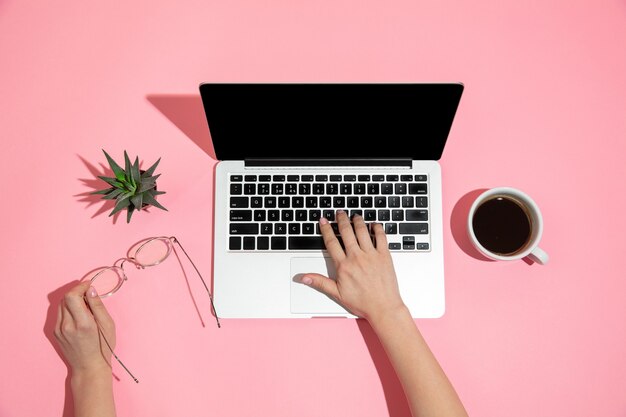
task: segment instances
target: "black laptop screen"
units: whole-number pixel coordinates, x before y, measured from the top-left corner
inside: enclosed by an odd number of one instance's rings
[[[323,158],[408,158],[422,160],[440,160],[463,90],[463,84],[212,84],[208,83],[199,86],[217,160],[240,160],[260,158],[280,159]]]

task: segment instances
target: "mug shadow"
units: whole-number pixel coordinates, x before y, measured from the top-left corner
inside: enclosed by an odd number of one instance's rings
[[[451,231],[454,239],[459,248],[468,255],[478,260],[490,262],[494,262],[494,260],[490,259],[483,255],[472,245],[467,232],[467,221],[470,209],[473,203],[479,195],[486,191],[488,189],[477,189],[467,193],[460,198],[455,205],[452,211],[450,222]]]
[[[214,150],[204,111],[204,107],[200,96],[188,94],[149,94],[145,98],[170,121],[177,127],[193,142],[210,157],[215,160],[217,159]]]
[[[357,319],[356,322],[365,342],[381,382],[383,389],[389,415],[389,417],[411,417],[411,412],[404,391],[383,347],[374,331],[368,322],[363,319]]]

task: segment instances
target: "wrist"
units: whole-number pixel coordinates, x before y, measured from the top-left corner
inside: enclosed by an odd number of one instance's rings
[[[101,383],[112,382],[112,374],[110,366],[97,366],[99,367],[94,367],[82,369],[73,369],[71,379],[73,385],[79,386],[83,385],[87,381],[97,381]]]
[[[412,320],[410,312],[404,303],[403,303],[391,308],[387,308],[381,311],[366,318],[372,327],[376,332],[380,329],[384,328],[403,319],[408,318]]]

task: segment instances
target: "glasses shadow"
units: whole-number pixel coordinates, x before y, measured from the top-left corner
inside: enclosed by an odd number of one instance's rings
[[[77,155],[92,176],[92,178],[79,178],[79,181],[90,190],[73,196],[79,199],[77,201],[86,203],[86,209],[98,204],[101,203],[101,205],[91,217],[92,219],[99,216],[104,213],[112,211],[115,205],[115,200],[103,200],[101,195],[97,195],[91,194],[96,191],[110,187],[104,181],[98,178],[98,176],[114,177],[114,174],[111,168],[100,163],[98,168],[80,155]],[[122,210],[112,216],[112,223],[116,224],[120,215],[124,211]]]
[[[390,417],[411,417],[411,412],[403,388],[383,347],[374,331],[368,322],[363,319],[357,319],[356,322],[365,342],[379,377],[382,385],[389,414]]]
[[[451,232],[456,243],[463,252],[475,259],[488,262],[494,262],[493,260],[486,257],[479,252],[472,244],[467,233],[467,221],[470,209],[473,203],[479,195],[483,193],[487,189],[477,189],[467,193],[458,200],[452,211],[450,222]]]
[[[170,121],[177,127],[193,142],[210,157],[215,160],[217,159],[215,153],[207,123],[201,98],[199,95],[166,94],[149,94],[145,98]]]
[[[173,252],[177,260],[183,274],[185,281],[186,287],[195,309],[201,324],[203,328],[206,327],[205,323],[202,316],[201,311],[199,307],[193,294],[187,274],[185,269],[175,247],[173,245]]]

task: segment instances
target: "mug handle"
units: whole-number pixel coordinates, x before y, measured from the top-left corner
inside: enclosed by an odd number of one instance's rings
[[[545,265],[549,262],[549,257],[547,253],[537,246],[528,254],[528,258],[529,258],[533,261],[541,265]]]

